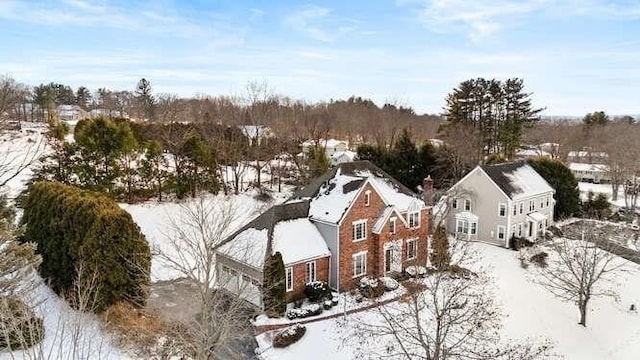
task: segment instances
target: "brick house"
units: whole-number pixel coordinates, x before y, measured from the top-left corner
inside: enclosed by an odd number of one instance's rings
[[[307,282],[315,280],[328,282],[335,291],[348,291],[356,287],[363,276],[376,277],[402,272],[409,266],[426,264],[427,260],[430,207],[426,206],[422,199],[367,160],[340,164],[299,190],[285,203],[273,207],[243,227],[225,241],[217,251],[218,272],[224,277],[234,279],[228,288],[258,306],[263,306],[259,286],[262,282],[262,270],[265,258],[276,252],[281,252],[286,270],[287,301],[291,301],[303,297],[303,291]]]

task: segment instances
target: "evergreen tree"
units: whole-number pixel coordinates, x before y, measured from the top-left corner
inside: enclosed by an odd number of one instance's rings
[[[86,110],[88,109],[88,106],[91,100],[91,95],[90,90],[83,86],[81,86],[77,89],[75,97],[75,103],[83,109]]]
[[[330,162],[324,151],[324,149],[312,148],[310,152],[310,162],[309,166],[310,172],[311,177],[316,177],[321,175],[326,172],[329,168]]]
[[[147,119],[153,119],[154,115],[155,99],[152,94],[152,90],[151,83],[147,79],[143,78],[137,83],[136,92],[136,99],[142,115]]]
[[[589,128],[597,125],[602,126],[607,125],[610,121],[609,116],[603,111],[596,111],[592,113],[588,113],[583,119],[583,123]]]
[[[265,313],[270,317],[280,317],[284,316],[286,309],[286,277],[285,269],[281,254],[280,252],[276,252],[273,256],[268,257],[264,269],[263,294]]]
[[[390,175],[410,189],[414,189],[423,182],[422,181],[426,174],[419,172],[422,170],[419,159],[418,151],[415,145],[411,139],[408,131],[405,127],[394,145],[391,155],[393,165],[391,166],[392,171]]]
[[[487,80],[483,78],[465,80],[447,96],[446,101],[445,114],[447,122],[443,130],[447,137],[456,137],[456,131],[447,131],[447,128],[455,128],[449,125],[462,125],[475,129],[482,139],[478,148],[469,150],[475,151],[478,159],[483,159],[492,154],[497,154],[510,159],[521,144],[524,129],[538,120],[538,115],[543,109],[533,109],[530,98],[531,94],[524,92],[524,84],[522,79],[514,78],[502,82],[495,79]]]
[[[573,174],[564,164],[559,161],[546,158],[529,159],[528,162],[555,190],[554,198],[556,202],[554,209],[554,219],[556,220],[569,217],[579,212],[579,194],[578,183]]]
[[[141,306],[145,304],[148,293],[151,254],[147,241],[129,214],[120,208],[117,203],[103,195],[54,182],[38,182],[29,187],[27,195],[21,202],[24,212],[21,222],[25,229],[21,242],[33,242],[37,244],[37,251],[42,257],[42,263],[39,269],[40,274],[48,280],[53,290],[60,294],[67,294],[74,298],[75,285],[86,287],[91,299],[95,299],[95,311],[100,312],[118,301],[125,301]]]

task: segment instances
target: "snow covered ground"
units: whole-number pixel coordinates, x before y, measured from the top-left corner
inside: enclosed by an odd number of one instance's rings
[[[635,360],[640,352],[640,314],[628,311],[631,304],[640,304],[640,266],[632,263],[628,263],[628,272],[618,279],[620,296],[617,302],[610,298],[593,298],[587,328],[578,325],[579,315],[575,305],[561,301],[541,286],[531,281],[531,272],[521,268],[516,252],[486,244],[474,243],[473,247],[482,255],[484,264],[490,265],[489,272],[495,280],[496,295],[502,306],[503,313],[507,315],[503,320],[502,337],[516,339],[550,340],[554,346],[553,353],[569,360],[602,359]],[[354,350],[344,345],[344,339],[349,336],[348,323],[339,318],[307,324],[307,332],[300,341],[284,349],[270,348],[270,333],[257,336],[262,359],[276,359],[280,360],[308,358],[311,353],[314,358],[350,359],[362,354],[355,354]]]
[[[586,200],[589,191],[593,192],[595,196],[600,193],[605,194],[609,200],[611,204],[619,207],[626,206],[624,198],[624,191],[621,185],[618,192],[618,199],[615,201],[611,201],[613,191],[611,184],[598,184],[583,182],[579,182],[578,185],[580,191],[581,199]]]
[[[168,255],[177,255],[175,249],[171,244],[171,239],[176,239],[178,231],[176,227],[185,217],[185,211],[196,206],[200,199],[188,199],[181,202],[163,202],[151,201],[139,204],[120,204],[120,206],[131,214],[134,220],[139,226],[153,250],[158,250]],[[257,192],[253,191],[236,195],[205,195],[202,200],[205,207],[212,206],[229,207],[234,213],[230,216],[234,219],[225,231],[229,235],[247,222],[274,204],[284,201],[290,194],[291,189],[287,187],[287,191],[273,193],[274,200],[270,202],[264,202],[256,199]],[[157,256],[152,257],[151,278],[153,282],[157,281],[174,279],[183,276],[165,263]]]

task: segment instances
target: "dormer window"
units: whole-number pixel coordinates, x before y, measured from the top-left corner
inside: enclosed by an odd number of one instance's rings
[[[367,190],[364,197],[365,206],[369,206],[370,204],[371,191]]]
[[[409,228],[416,228],[420,226],[420,212],[412,212],[408,214],[408,222]]]
[[[393,217],[391,218],[389,223],[390,227],[390,233],[395,235],[396,231],[397,217]]]

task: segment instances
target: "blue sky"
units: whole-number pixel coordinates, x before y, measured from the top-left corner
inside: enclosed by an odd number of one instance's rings
[[[581,115],[596,110],[604,110],[611,114],[640,113],[640,1],[568,0],[425,0],[314,1],[168,0],[146,1],[110,0],[0,0],[0,72],[32,85],[52,81],[91,88],[132,89],[141,77],[150,79],[156,93],[228,95],[240,95],[249,81],[266,81],[274,92],[298,99],[313,101],[348,97],[353,94],[371,98],[379,104],[390,101],[414,107],[418,112],[441,113],[447,93],[463,80],[476,77],[522,77],[537,106],[546,107],[547,115]]]

